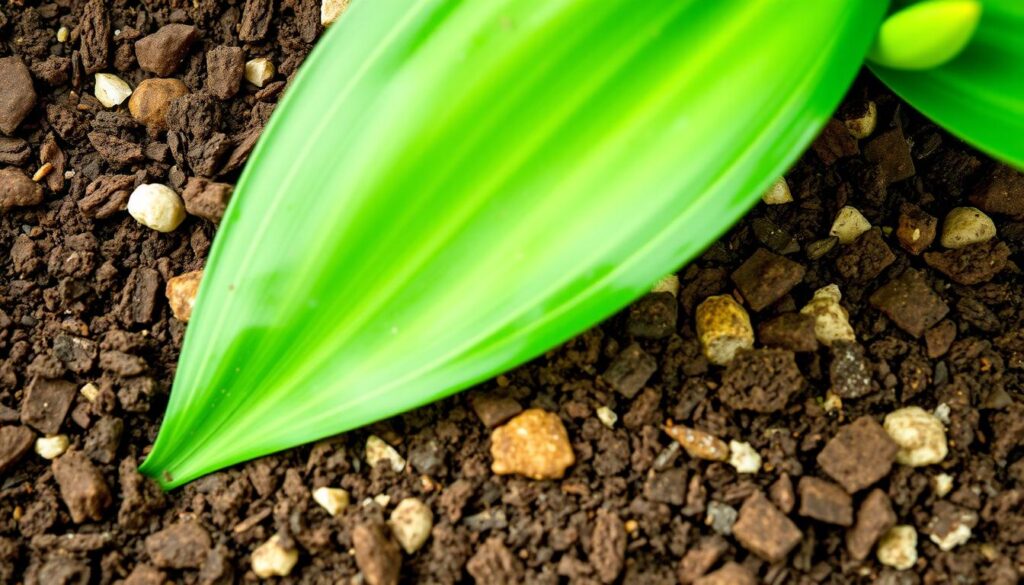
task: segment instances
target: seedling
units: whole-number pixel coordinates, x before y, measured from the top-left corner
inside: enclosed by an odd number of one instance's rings
[[[253,154],[220,228],[188,330],[163,426],[143,469],[168,489],[225,466],[341,432],[438,400],[536,356],[615,312],[696,255],[746,212],[805,149],[831,115],[870,51],[875,73],[910,103],[971,143],[1016,165],[1024,165],[1024,7],[1016,0],[940,0],[916,4],[886,18],[886,0],[637,2],[633,0],[357,0],[329,30],[292,83]]]

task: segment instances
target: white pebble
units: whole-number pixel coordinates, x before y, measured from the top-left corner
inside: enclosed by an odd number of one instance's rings
[[[99,393],[99,389],[91,382],[82,386],[80,392],[90,403],[95,401],[98,397]]]
[[[954,483],[953,477],[945,473],[941,473],[933,476],[932,483],[933,490],[937,498],[942,498],[949,494],[952,490]]]
[[[946,457],[948,450],[945,430],[939,418],[918,407],[912,406],[899,409],[886,415],[883,425],[885,430],[899,447],[896,457],[898,463],[912,467],[919,467],[939,463]]]
[[[128,213],[140,223],[154,230],[165,233],[174,231],[184,220],[186,215],[185,207],[179,195],[168,186],[160,184],[143,184],[136,188],[131,195],[128,202]]]
[[[858,139],[863,139],[871,135],[875,130],[877,123],[877,104],[873,101],[869,101],[866,106],[866,111],[863,116],[855,118],[846,119],[844,123],[851,135]]]
[[[877,558],[881,564],[900,570],[906,570],[912,567],[917,561],[917,533],[914,527],[909,525],[897,525],[892,528],[881,537],[876,549]]]
[[[327,27],[334,23],[349,6],[350,0],[323,0],[321,6],[321,22],[322,26]]]
[[[276,69],[274,65],[269,59],[263,58],[257,58],[249,61],[245,64],[244,73],[246,80],[257,87],[261,88],[276,75]]]
[[[760,470],[762,463],[762,459],[758,452],[748,443],[730,440],[729,445],[730,453],[729,464],[733,466],[738,474],[752,474],[756,473]]]
[[[390,495],[386,494],[379,494],[374,496],[372,500],[375,503],[382,509],[386,509],[390,503],[391,499]]]
[[[619,418],[613,410],[606,406],[601,406],[596,409],[596,414],[601,423],[609,428],[613,428]]]
[[[367,438],[365,449],[366,460],[371,467],[375,468],[379,465],[384,464],[389,466],[396,473],[400,472],[405,468],[406,462],[404,458],[390,445],[375,435],[372,435]]]
[[[842,244],[847,244],[851,243],[864,233],[870,230],[871,225],[858,209],[851,206],[844,206],[839,212],[835,219],[830,231],[830,236],[836,236]]]
[[[969,541],[972,535],[972,529],[964,524],[960,523],[952,530],[942,536],[934,534],[929,535],[930,540],[938,546],[943,551],[949,551]]]
[[[940,241],[943,246],[950,249],[958,249],[973,244],[985,242],[996,236],[997,231],[993,220],[979,209],[972,207],[959,207],[951,210],[947,215],[943,223],[942,233]]]
[[[350,504],[350,495],[346,490],[339,488],[332,488],[324,486],[315,489],[312,493],[313,500],[327,511],[329,515],[333,517],[344,511]]]
[[[35,452],[43,458],[49,460],[55,459],[64,453],[69,448],[69,438],[65,435],[61,434],[50,437],[38,438],[35,443]]]
[[[115,75],[102,73],[95,74],[95,83],[94,94],[98,101],[106,108],[113,108],[123,103],[132,93],[132,88],[123,80]]]
[[[951,409],[948,404],[944,403],[939,403],[936,407],[933,413],[935,417],[939,419],[944,425],[950,425],[950,417]]]
[[[675,274],[669,274],[655,283],[651,290],[652,293],[667,292],[677,297],[680,286],[680,282],[678,276]]]
[[[68,40],[70,31],[66,26],[61,26],[58,30],[56,34],[56,39],[59,43],[63,43]]]
[[[251,556],[252,571],[260,578],[281,577],[289,575],[298,559],[298,552],[294,549],[286,548],[281,545],[279,536],[275,534],[267,541],[255,549]]]
[[[768,205],[777,205],[789,203],[794,200],[787,182],[784,177],[780,177],[777,181],[762,194],[762,201]]]
[[[801,313],[815,318],[815,335],[819,342],[830,347],[835,341],[856,341],[856,335],[849,321],[849,313],[840,305],[841,293],[837,285],[831,284],[816,290],[812,299],[801,309]]]
[[[388,523],[395,537],[406,553],[413,554],[422,547],[429,537],[433,524],[432,512],[429,507],[417,498],[406,498],[399,503],[391,514]]]

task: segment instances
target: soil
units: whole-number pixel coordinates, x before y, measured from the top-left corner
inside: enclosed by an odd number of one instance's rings
[[[7,256],[0,278],[0,582],[34,584],[255,583],[251,553],[273,536],[299,556],[285,583],[587,583],[1017,583],[1024,572],[1024,277],[1024,179],[943,132],[864,75],[814,147],[786,174],[795,202],[757,208],[699,259],[681,270],[679,296],[658,292],[541,358],[451,399],[361,430],[225,470],[164,495],[135,469],[156,436],[185,326],[173,316],[162,289],[169,278],[202,268],[230,187],[286,84],[321,32],[317,0],[53,0],[11,0],[0,15],[0,185],[0,248]],[[491,473],[491,430],[530,407],[557,414],[568,432],[575,461],[560,479],[542,481]],[[764,348],[740,354],[727,369],[707,364],[693,327],[694,310],[704,297],[724,293],[746,302]],[[138,124],[123,106],[107,110],[92,96],[95,72],[115,73],[135,87],[152,72],[182,80],[190,93],[169,105],[165,129]],[[885,415],[908,404],[945,418],[949,454],[939,463],[917,468],[894,463],[896,448],[881,425]],[[171,234],[143,228],[124,211],[130,190],[143,183],[165,183],[188,196],[190,217]],[[728,462],[692,458],[663,430],[668,421],[752,446],[764,460],[758,473],[739,475]],[[838,283],[858,340],[821,347],[814,338],[814,321],[797,313],[816,289]],[[992,213],[998,238],[953,251],[927,241],[949,209],[970,203]],[[402,552],[385,521],[399,500],[419,496],[434,514],[430,539],[415,553]],[[882,565],[871,549],[893,523],[916,528],[918,559],[905,571]],[[828,239],[832,220],[844,204],[857,207],[876,228],[847,246]],[[371,432],[392,445],[410,462],[401,471],[364,461],[364,446]],[[261,89],[240,80],[242,62],[257,56],[271,59],[279,74]],[[320,485],[348,489],[353,504],[333,518],[310,497]],[[869,100],[878,104],[878,129],[863,141],[854,139],[841,121],[863,113]],[[35,439],[58,432],[69,436],[71,448],[51,463],[32,451]],[[970,538],[945,551],[935,542],[965,526]],[[598,418],[602,406],[619,415],[610,428]],[[52,170],[37,183],[29,179],[45,162]],[[55,39],[62,25],[71,33],[64,44]]]

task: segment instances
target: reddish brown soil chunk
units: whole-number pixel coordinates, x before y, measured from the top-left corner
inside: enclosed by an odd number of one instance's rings
[[[885,242],[880,228],[875,227],[861,235],[851,244],[841,248],[842,252],[837,259],[836,264],[838,272],[849,281],[858,282],[867,282],[875,278],[895,261],[896,257]]]
[[[677,572],[677,577],[680,584],[685,585],[693,583],[706,574],[729,549],[729,543],[719,535],[713,535],[701,539],[696,545],[689,550],[680,562]]]
[[[852,557],[856,560],[863,560],[867,558],[878,539],[890,528],[896,524],[897,519],[888,496],[880,489],[873,489],[861,504],[857,514],[856,524],[847,531],[846,538],[847,549]]]
[[[802,540],[802,534],[793,522],[781,512],[759,491],[755,491],[744,502],[740,510],[738,519],[732,528],[733,535],[744,548],[771,563],[781,561]]]
[[[666,337],[675,332],[678,318],[678,303],[674,294],[666,292],[659,292],[647,294],[631,306],[627,323],[627,328],[630,335],[640,338],[658,339]]]
[[[74,399],[76,392],[75,385],[63,380],[51,380],[36,376],[30,383],[22,406],[21,415],[21,421],[45,434],[56,434],[59,430]]]
[[[627,535],[622,521],[617,514],[601,509],[597,513],[594,529],[591,535],[591,543],[588,556],[594,568],[598,578],[603,583],[613,583],[618,577],[624,567],[627,543]]]
[[[27,141],[17,138],[0,136],[0,164],[19,165],[23,165],[27,163],[31,157],[32,153],[31,149]]]
[[[158,31],[139,40],[135,44],[135,50],[139,65],[144,70],[160,77],[167,77],[174,73],[187,55],[190,47],[198,37],[198,30],[193,26],[181,24],[169,24],[161,27]]]
[[[780,509],[783,513],[788,514],[792,511],[795,505],[795,494],[791,478],[788,473],[784,473],[769,487],[769,497],[773,504]]]
[[[883,133],[874,138],[865,146],[864,155],[866,159],[878,165],[887,184],[891,184],[912,177],[916,173],[909,145],[901,130],[897,127]]]
[[[4,80],[0,87],[0,132],[10,135],[14,132],[36,104],[37,96],[34,89],[30,72],[21,58],[17,57],[2,57],[0,61],[0,80]]]
[[[1010,256],[1010,248],[1004,243],[995,239],[985,242],[969,245],[959,249],[942,252],[930,252],[924,254],[924,260],[930,266],[941,272],[958,284],[967,285],[973,285],[988,282],[1005,269],[1008,264]]]
[[[53,472],[60,489],[61,495],[72,517],[72,521],[78,524],[91,520],[100,521],[106,508],[112,504],[111,493],[102,474],[89,460],[84,454],[78,451],[69,451],[54,461],[52,465]]]
[[[970,202],[987,213],[1005,215],[1018,220],[1024,220],[1024,174],[1006,165],[999,165],[989,178],[979,184],[970,196]]]
[[[744,566],[732,561],[730,561],[721,568],[695,581],[693,585],[756,585],[758,581],[754,575]]]
[[[781,298],[803,279],[806,269],[802,265],[759,247],[751,257],[732,273],[731,277],[750,307],[756,311],[762,310]]]
[[[496,393],[481,392],[473,395],[471,402],[472,408],[485,426],[492,428],[502,424],[523,411],[522,406],[514,398]]]
[[[925,212],[918,206],[905,202],[901,207],[898,227],[896,231],[897,238],[902,248],[914,255],[918,255],[926,249],[933,243],[936,236],[938,222],[937,218]]]
[[[934,359],[940,357],[946,353],[949,349],[956,337],[957,332],[955,323],[947,319],[925,332],[925,338],[928,357]]]
[[[805,383],[791,351],[768,349],[740,351],[727,368],[723,376],[719,397],[724,403],[735,409],[766,413],[782,410],[793,395],[801,391]]]
[[[195,521],[183,521],[172,525],[146,538],[145,543],[146,550],[157,567],[174,569],[199,568],[205,560],[212,546],[212,542],[208,532]]]
[[[136,566],[125,580],[123,585],[164,585],[167,581],[167,577],[165,573],[145,564],[140,564]]]
[[[77,206],[84,216],[95,219],[104,219],[127,209],[127,202],[136,184],[136,177],[129,175],[105,175],[99,177],[88,185],[85,191],[85,196],[77,202]]]
[[[832,391],[842,398],[858,398],[873,392],[877,389],[872,380],[871,365],[865,355],[864,348],[858,343],[843,341],[835,341],[830,349],[832,358],[829,368]]]
[[[233,192],[231,185],[209,181],[201,178],[191,178],[182,194],[186,209],[189,214],[194,215],[218,224],[222,218]]]
[[[857,141],[842,122],[832,117],[810,147],[826,166],[831,166],[840,159],[857,155],[860,151]]]
[[[657,369],[656,361],[640,347],[639,343],[632,343],[618,354],[601,377],[615,390],[627,398],[633,398],[643,387]]]
[[[515,585],[521,582],[524,570],[520,562],[507,548],[500,537],[491,537],[484,542],[466,564],[466,571],[479,583],[492,583],[500,585]]]
[[[206,83],[207,89],[216,97],[221,100],[228,100],[238,93],[244,74],[245,57],[244,50],[239,47],[219,46],[208,51],[206,56],[208,73]]]
[[[14,208],[31,206],[40,204],[43,200],[43,187],[35,182],[21,171],[15,168],[0,169],[0,210],[8,211]]]
[[[80,32],[81,46],[80,55],[84,72],[89,75],[100,72],[107,68],[109,61],[111,37],[112,33],[109,13],[104,0],[90,0],[85,5]]]
[[[387,536],[386,528],[381,524],[375,522],[359,524],[352,532],[352,539],[356,562],[368,585],[397,585],[402,559],[398,544]]]
[[[840,487],[830,482],[814,477],[806,476],[801,478],[798,487],[800,499],[799,515],[818,520],[822,522],[844,526],[850,526],[853,522],[853,506],[851,496]]]
[[[35,440],[35,434],[27,428],[22,426],[2,426],[0,429],[0,474],[4,473],[5,471],[16,463],[31,449]]]
[[[913,269],[908,269],[870,296],[870,304],[879,309],[899,327],[914,337],[919,337],[928,329],[940,321],[949,311],[948,307],[941,297],[934,292],[925,281],[923,273]]]
[[[814,316],[793,312],[788,312],[760,325],[758,331],[758,340],[764,345],[784,349],[795,352],[809,352],[816,351],[819,345],[814,331],[815,321]]]
[[[898,448],[885,431],[872,417],[864,416],[851,423],[840,428],[817,457],[817,462],[825,472],[851,494],[871,485],[888,475],[894,462]]]
[[[273,16],[273,0],[246,0],[242,15],[242,20],[239,31],[239,39],[246,41],[258,41],[262,40],[267,36]]]

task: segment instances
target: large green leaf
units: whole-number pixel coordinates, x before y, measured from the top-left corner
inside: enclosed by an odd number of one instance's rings
[[[912,71],[871,65],[872,71],[902,98],[951,132],[990,154],[1024,169],[1024,0],[982,0],[981,20],[969,44],[957,57],[940,67],[923,71]],[[902,33],[909,37],[935,34],[931,27],[919,30],[908,30]]]
[[[745,212],[811,141],[849,86],[887,7],[884,0],[683,1],[589,0],[357,0],[310,56],[261,139],[220,228],[187,334],[163,427],[143,470],[169,488],[227,465],[351,429],[444,397],[537,355],[614,312],[645,291],[654,280],[695,256]]]

